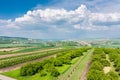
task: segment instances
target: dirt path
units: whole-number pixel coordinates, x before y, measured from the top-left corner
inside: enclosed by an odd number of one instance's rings
[[[60,48],[55,48],[53,49],[49,49],[37,51],[32,52],[28,52],[22,53],[12,54],[0,55],[0,59],[5,58],[16,56],[24,55],[27,54],[31,54],[41,52],[49,51],[53,50],[62,49]]]
[[[88,71],[89,71],[90,66],[91,64],[92,56],[91,54],[90,60],[87,64],[85,69],[84,72],[80,78],[80,80],[86,80]]]
[[[20,48],[1,48],[0,51],[11,51],[19,49]]]
[[[91,62],[90,58],[92,54],[93,50],[92,48],[90,51],[89,49],[89,51],[84,53],[84,55],[79,58],[79,59],[75,64],[71,65],[71,67],[63,74],[58,77],[57,80],[79,80],[81,77],[84,70],[87,65],[87,64],[89,61],[90,60]],[[87,71],[86,70],[86,72],[87,72]]]
[[[12,78],[11,78],[0,74],[0,80],[17,80]]]
[[[9,71],[17,69],[24,65],[24,64],[29,63],[38,62],[42,61],[46,59],[48,59],[52,57],[56,57],[56,54],[52,54],[54,55],[50,55],[36,60],[30,61],[23,63],[12,66],[0,69],[0,73]]]
[[[88,62],[88,63],[84,71],[84,72],[81,77],[80,80],[86,80],[86,77],[90,67],[91,62]]]

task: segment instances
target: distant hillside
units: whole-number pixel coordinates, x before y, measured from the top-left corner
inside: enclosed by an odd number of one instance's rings
[[[120,49],[120,38],[117,38],[113,39],[115,38],[106,39],[102,38],[104,39],[90,39],[85,41],[89,42],[92,46],[103,47],[117,47],[118,48],[119,47]]]
[[[17,43],[31,43],[29,42],[35,43],[33,42],[38,41],[36,40],[27,38],[15,37],[10,37],[4,36],[0,36],[0,44],[4,44]]]
[[[23,45],[21,46],[26,45],[29,46],[27,45],[32,46],[42,46],[55,47],[60,46],[58,47],[63,46],[80,46],[80,44],[76,41],[70,41],[64,40],[66,41],[62,40],[46,40],[36,39],[24,38],[18,37],[14,37],[0,36],[0,44],[2,44],[2,46],[5,46],[5,44],[10,47],[11,47],[11,43],[13,45],[14,44],[15,45],[19,45],[17,46],[21,45],[19,46]],[[10,45],[8,45],[9,43]]]
[[[16,37],[12,37],[4,36],[0,36],[0,39],[10,39],[19,40],[17,39],[21,40],[19,39],[23,40],[27,40],[28,38]]]
[[[120,47],[120,38],[114,39],[103,39],[105,38],[101,39],[91,39],[77,40],[73,41],[75,40],[48,40],[34,39],[26,38],[18,37],[14,37],[0,36],[0,44],[3,44],[1,45],[0,46],[5,46],[5,43],[7,46],[12,46],[13,44],[16,45],[20,46],[23,45],[21,46],[25,45],[29,46],[27,45],[32,46],[30,45],[34,46],[32,45],[37,46],[47,46],[51,47],[62,46],[85,46],[89,45],[97,47]],[[9,45],[6,44],[11,44]]]

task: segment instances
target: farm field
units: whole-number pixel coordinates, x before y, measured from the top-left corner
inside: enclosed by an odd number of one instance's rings
[[[36,52],[38,51],[38,52],[42,50],[46,50],[51,49],[53,48],[48,48],[34,47],[19,47],[15,48],[0,48],[0,55],[3,56],[1,55],[12,54],[17,54],[24,53],[33,52],[31,53]]]
[[[40,52],[34,53],[33,52],[31,56],[31,54],[26,54],[18,56],[9,57],[0,59],[0,68],[3,68],[14,65],[25,62],[30,61],[41,58],[42,57],[48,56],[54,54],[64,51],[65,50],[60,49],[62,50],[52,50],[48,52],[49,51]]]
[[[63,64],[63,66],[60,66],[58,65],[59,63],[56,65],[56,69],[58,69],[60,71],[60,74],[64,73],[64,72],[70,68],[70,64],[75,64],[78,60],[80,60],[83,56],[80,59],[77,57],[75,58],[73,57],[72,61],[70,61],[71,63],[65,63],[65,64]],[[78,55],[82,55],[82,52],[87,50],[87,49],[84,50],[83,48],[83,51],[80,49],[81,51],[80,51],[80,54],[77,53],[77,51],[79,51],[77,48],[76,51],[74,52],[74,50],[69,50],[69,51],[62,52],[56,56],[62,56],[64,54],[68,55],[68,52],[70,52],[73,51],[74,53],[76,53],[76,56]],[[57,79],[55,77],[51,77],[50,73],[48,73],[47,78],[49,78],[49,80],[51,80],[51,78]],[[20,69],[13,70],[13,72],[12,73],[16,73],[17,72],[19,73],[20,72]],[[8,72],[5,72],[5,74],[7,74],[10,76],[12,75],[12,77],[14,77],[15,78],[15,76],[13,76],[14,74],[11,74],[9,75],[9,73],[11,73],[11,71],[10,72],[8,71]],[[28,78],[23,77],[21,78],[21,75],[19,79],[21,80],[25,78],[26,80],[29,79],[29,77],[32,78],[29,76]],[[38,76],[38,78],[41,78],[44,79],[44,77],[40,77]],[[36,76],[38,73],[36,75],[33,75]],[[73,55],[72,53],[71,55]],[[68,61],[70,60],[68,59]],[[18,74],[17,76],[19,76]],[[85,55],[86,53],[84,54]],[[4,73],[1,73],[4,74]],[[45,62],[43,61],[43,62]],[[16,71],[14,72],[14,71]],[[58,61],[59,62],[59,61]],[[34,79],[34,78],[33,79]]]
[[[4,47],[0,48],[0,75],[2,75],[18,80],[120,80],[120,63],[119,65],[120,59],[119,60],[120,54],[120,50],[118,45],[117,49],[116,47],[110,47],[112,48],[106,47],[101,47],[96,45],[96,47],[94,46],[82,46],[70,46],[44,47],[34,46],[30,46],[8,47]],[[54,44],[53,41],[52,44]]]
[[[48,52],[49,51],[61,49],[62,48],[57,48],[51,49],[53,48],[49,49],[41,49],[37,51],[30,52],[26,52],[20,53],[10,54],[0,55],[0,59],[13,57],[25,55],[34,54],[44,52]]]
[[[10,51],[17,50],[19,48],[1,48],[0,51]]]
[[[45,59],[33,62],[30,62],[26,64],[22,65],[18,68],[9,70],[4,72],[4,71],[0,74],[5,75],[14,78],[18,80],[44,80],[42,79],[47,80],[119,80],[120,78],[119,73],[120,75],[119,64],[119,59],[120,49],[110,48],[89,48],[83,49],[85,48],[79,48],[81,49],[67,50],[62,51],[64,52],[59,52],[59,49],[58,52],[59,54],[56,55],[56,58],[55,56],[51,58],[51,56],[48,60],[48,57],[45,61]],[[32,67],[32,65],[37,66],[41,66],[41,70],[36,72],[34,71],[34,67]],[[69,58],[67,60],[64,58],[66,56],[67,58],[69,55]],[[26,70],[28,70],[30,69],[29,73],[26,72]],[[51,75],[51,71],[53,71],[54,74]],[[24,72],[25,67],[29,67],[25,70]],[[65,59],[63,61],[61,58],[63,58]],[[70,57],[71,56],[72,59],[69,59]],[[74,52],[74,56],[73,54]],[[64,57],[62,56],[64,55]],[[21,72],[22,70],[22,74]]]

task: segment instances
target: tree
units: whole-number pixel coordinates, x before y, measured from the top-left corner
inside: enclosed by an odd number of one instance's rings
[[[90,70],[87,76],[87,80],[105,80],[104,72],[102,71],[97,70],[93,69],[91,70]]]
[[[118,80],[118,74],[114,72],[110,71],[110,72],[106,74],[106,80]]]
[[[48,63],[43,66],[44,68],[47,72],[51,72],[51,71],[54,67],[55,69],[54,64]]]
[[[25,65],[22,67],[21,67],[20,71],[20,75],[23,76],[31,75],[35,74],[34,70],[33,69],[33,65],[31,64],[27,64]]]
[[[44,70],[40,72],[40,76],[42,77],[47,75],[47,72]]]
[[[51,76],[52,76],[56,77],[60,75],[60,74],[57,69],[53,68],[51,72]]]
[[[64,63],[60,60],[56,59],[54,61],[54,66],[62,66],[63,64]]]
[[[101,61],[94,61],[91,66],[91,69],[101,70],[99,71],[103,70],[103,65],[99,62]]]

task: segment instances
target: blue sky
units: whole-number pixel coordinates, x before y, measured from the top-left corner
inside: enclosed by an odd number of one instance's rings
[[[27,12],[27,11],[32,9],[33,8],[37,5],[39,4],[47,6],[45,5],[49,4],[49,1],[51,2],[52,0],[30,0],[32,1],[28,0],[23,0],[25,1],[21,0],[1,0],[0,3],[0,18],[6,18],[4,19],[14,18],[20,16],[21,16]]]
[[[10,36],[34,38],[45,39],[71,39],[90,38],[118,38],[120,34],[120,0],[1,0],[0,3],[0,36]]]

